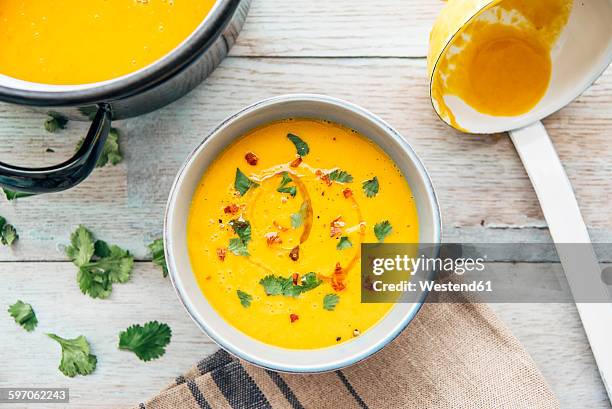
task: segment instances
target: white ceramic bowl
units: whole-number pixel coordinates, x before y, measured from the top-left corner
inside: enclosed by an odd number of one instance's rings
[[[193,195],[202,176],[214,159],[232,142],[252,129],[273,121],[288,118],[314,118],[328,120],[342,124],[357,131],[379,145],[395,162],[403,173],[413,191],[418,211],[421,243],[440,243],[441,225],[438,203],[429,177],[422,163],[409,145],[399,134],[383,121],[367,111],[347,102],[326,96],[301,94],[276,97],[253,104],[224,121],[191,153],[179,172],[172,187],[167,205],[164,229],[166,258],[172,282],[181,301],[194,321],[206,334],[227,351],[255,365],[278,371],[300,373],[313,373],[339,369],[357,362],[375,353],[396,337],[409,323],[417,313],[422,303],[396,304],[387,315],[377,325],[350,341],[330,347],[311,350],[291,350],[265,344],[242,333],[226,322],[209,303],[200,290],[191,267],[187,246],[187,219]]]

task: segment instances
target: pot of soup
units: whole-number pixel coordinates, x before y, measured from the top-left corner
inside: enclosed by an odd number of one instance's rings
[[[56,0],[52,4],[40,1],[4,0],[0,5],[0,36],[3,40],[0,53],[0,101],[30,106],[48,113],[61,114],[71,119],[93,122],[83,143],[73,157],[58,165],[41,168],[25,168],[0,162],[0,186],[21,192],[44,193],[69,189],[85,179],[94,168],[114,119],[123,119],[151,112],[183,96],[205,79],[227,55],[244,24],[251,0],[98,0],[85,2],[78,0]]]

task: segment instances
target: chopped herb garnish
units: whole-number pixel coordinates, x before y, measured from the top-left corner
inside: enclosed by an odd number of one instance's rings
[[[379,185],[378,178],[375,176],[373,179],[363,182],[362,186],[363,190],[367,197],[371,198],[377,195],[379,190]]]
[[[353,176],[348,173],[348,172],[338,169],[336,169],[327,175],[331,181],[333,181],[341,183],[349,183],[353,181]]]
[[[237,295],[240,301],[241,305],[245,308],[246,308],[250,307],[252,300],[252,296],[249,294],[243,291],[239,290],[237,290]]]
[[[60,129],[65,129],[68,122],[68,119],[64,116],[58,113],[54,112],[49,112],[49,118],[45,121],[44,126],[45,130],[51,133],[53,133]]]
[[[31,305],[18,300],[15,304],[11,305],[8,309],[9,314],[14,318],[15,322],[29,332],[34,330],[38,323],[38,321],[34,311]]]
[[[309,152],[309,147],[307,143],[302,140],[299,136],[289,133],[288,135],[287,133],[287,138],[295,145],[297,152],[298,155],[302,157],[306,156]]]
[[[290,183],[294,181],[293,180],[289,175],[286,171],[282,173],[282,178],[281,183],[277,191],[281,193],[288,193],[293,197],[295,197],[297,193],[297,188],[294,186],[286,186]]]
[[[346,236],[342,236],[336,247],[338,250],[342,250],[347,249],[352,247],[352,243],[348,237]]]
[[[107,298],[111,293],[113,283],[124,283],[129,280],[134,264],[134,259],[128,252],[115,245],[109,245],[101,240],[95,240],[91,232],[81,225],[71,234],[71,245],[66,248],[66,254],[79,269],[77,276],[77,281],[82,292],[94,298]]]
[[[264,287],[266,294],[270,296],[281,295],[291,297],[296,297],[303,293],[311,290],[320,285],[322,281],[318,279],[315,273],[311,272],[303,276],[298,283],[294,283],[293,276],[286,278],[279,276],[269,275],[260,280],[260,284]]]
[[[4,188],[2,189],[5,195],[7,200],[11,201],[19,198],[23,198],[31,196],[34,196],[34,194],[27,193],[14,191]]]
[[[143,325],[133,325],[129,327],[124,331],[119,334],[119,349],[128,350],[134,352],[138,358],[144,361],[149,361],[161,357],[165,352],[165,347],[170,343],[172,332],[170,328],[167,324],[155,321],[151,321]]]
[[[374,231],[377,238],[379,242],[383,242],[386,237],[392,232],[392,227],[389,221],[385,219],[385,221],[378,223],[374,226]]]
[[[291,214],[290,219],[291,217],[291,222],[292,228],[296,229],[300,227],[304,222],[304,220],[306,217],[309,205],[305,200],[300,207],[300,209],[297,213]]]
[[[334,310],[339,301],[339,296],[336,294],[328,294],[324,296],[323,301],[323,307],[325,310],[332,311]]]
[[[251,239],[251,226],[249,222],[245,220],[236,219],[229,222],[230,225],[234,231],[246,246]]]
[[[11,246],[15,240],[17,240],[19,237],[14,226],[6,222],[6,219],[0,215],[0,244],[7,246]]]
[[[164,243],[162,238],[158,238],[148,245],[148,247],[152,255],[152,262],[157,265],[161,267],[163,272],[163,277],[167,277],[168,273],[168,270],[165,258],[164,247]]]
[[[244,196],[249,189],[253,187],[254,188],[260,185],[251,180],[237,167],[236,171],[234,187],[239,192],[241,196]]]
[[[245,244],[240,238],[231,238],[229,242],[228,249],[230,251],[236,255],[241,256],[249,256],[249,253]]]
[[[119,139],[120,135],[118,130],[115,128],[111,128],[108,136],[106,140],[99,158],[96,164],[96,168],[101,168],[108,164],[114,166],[121,162],[123,158],[120,150]],[[81,139],[77,144],[76,148],[77,152],[81,147],[84,140],[85,139]]]
[[[90,353],[90,346],[86,338],[82,335],[73,339],[65,339],[53,334],[46,334],[51,338],[58,342],[61,346],[62,352],[62,356],[59,369],[63,374],[69,377],[73,377],[77,375],[87,375],[91,373],[95,370],[97,364],[97,360],[96,356]]]

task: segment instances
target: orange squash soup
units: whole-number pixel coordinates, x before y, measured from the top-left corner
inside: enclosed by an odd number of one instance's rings
[[[330,346],[350,340],[366,331],[385,316],[393,304],[361,304],[360,247],[361,242],[417,242],[419,234],[417,210],[410,188],[397,166],[380,148],[354,131],[334,123],[309,119],[290,119],[272,123],[253,130],[230,145],[206,171],[194,195],[188,218],[187,235],[188,249],[192,267],[204,296],[224,319],[240,331],[267,344],[294,349],[312,349]]]
[[[40,83],[69,85],[91,83],[116,78],[144,67],[164,56],[190,35],[203,20],[214,4],[214,0],[57,0],[50,1],[37,0],[1,0],[0,8],[0,74],[23,80]]]

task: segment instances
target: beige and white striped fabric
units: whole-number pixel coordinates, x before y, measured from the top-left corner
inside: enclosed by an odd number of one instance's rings
[[[222,350],[203,360],[155,397],[134,407],[140,409],[199,409],[218,408],[237,409],[292,408],[336,409],[343,408],[400,409],[502,408],[523,409],[559,408],[559,404],[530,357],[518,342],[486,305],[470,303],[464,298],[462,303],[429,303],[424,305],[415,319],[398,338],[376,355],[365,361],[340,371],[313,375],[292,375],[273,372],[241,362]]]

